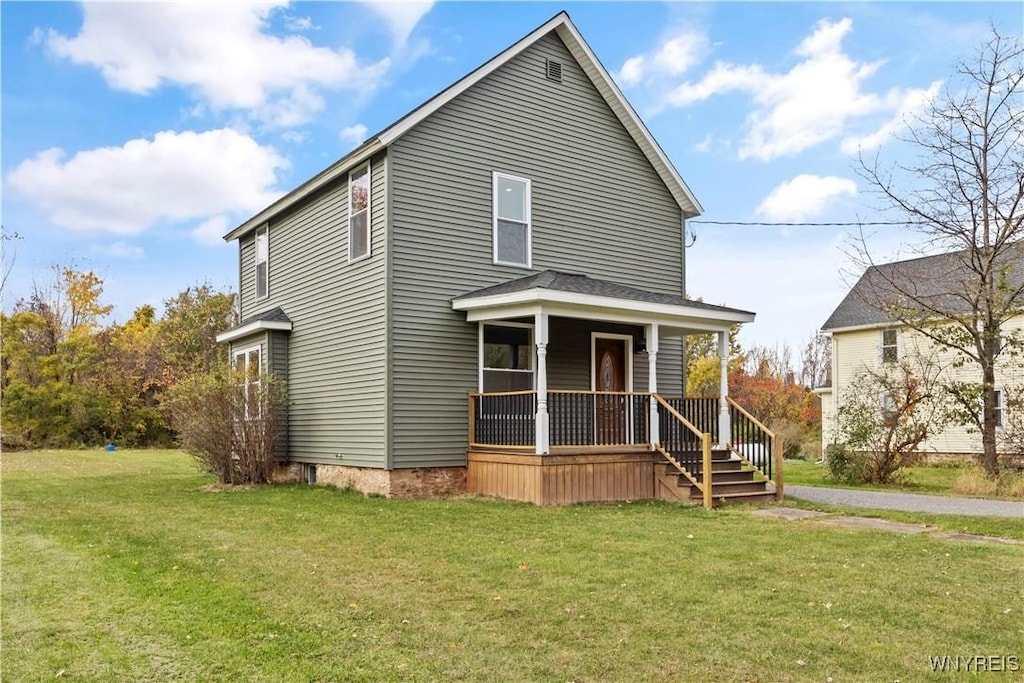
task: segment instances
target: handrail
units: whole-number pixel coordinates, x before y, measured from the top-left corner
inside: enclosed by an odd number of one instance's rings
[[[779,444],[778,435],[731,398],[727,397],[728,404],[753,425],[765,434],[769,451],[768,458],[763,460],[767,474],[745,454],[737,450],[734,443],[733,450],[739,453],[743,461],[752,467],[767,480],[774,483],[776,500],[781,502],[784,498],[783,454]],[[736,429],[735,423],[732,430]]]
[[[651,395],[655,400],[671,414],[686,427],[697,437],[702,437],[703,433],[701,432],[680,413],[674,408],[663,398],[656,393]]]
[[[731,397],[726,397],[727,402],[734,407],[757,426],[768,434],[773,437],[775,436],[774,432],[768,428],[739,404],[734,401]]]
[[[469,392],[469,396],[499,396],[520,395],[533,394],[537,392],[534,390],[516,390],[518,391],[494,392]]]
[[[713,505],[712,480],[712,463],[711,434],[703,433],[659,395],[654,393],[652,397],[655,401],[692,433],[699,438],[701,445],[701,459],[702,481],[697,484],[702,493],[702,504],[707,509],[711,509]],[[670,462],[679,469],[679,463],[673,458],[669,458]],[[687,477],[695,481],[691,475]],[[663,449],[658,449],[664,453]]]

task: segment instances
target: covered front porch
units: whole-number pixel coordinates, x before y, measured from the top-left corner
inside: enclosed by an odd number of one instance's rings
[[[622,286],[581,276],[547,272],[471,293],[452,301],[479,329],[478,390],[469,394],[468,490],[544,504],[661,497],[691,502],[696,493],[707,507],[722,496],[748,489],[774,495],[781,491],[780,468],[774,461],[774,435],[728,397],[728,332],[734,324],[752,321],[755,314]],[[687,335],[717,334],[721,372],[721,394],[715,398],[684,398],[682,349]],[[739,465],[754,485],[740,485],[746,475],[720,474]]]

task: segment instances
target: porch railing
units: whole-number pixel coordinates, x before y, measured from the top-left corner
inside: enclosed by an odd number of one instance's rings
[[[548,392],[549,442],[550,446],[609,446],[650,444],[650,394],[633,392],[598,392],[553,390]],[[523,449],[535,447],[536,439],[536,420],[537,400],[535,391],[493,393],[471,393],[469,398],[471,446],[490,446]]]
[[[533,449],[536,437],[536,391],[518,391],[514,392],[486,393],[471,393],[469,399],[470,421],[470,446],[485,445],[519,449]]]

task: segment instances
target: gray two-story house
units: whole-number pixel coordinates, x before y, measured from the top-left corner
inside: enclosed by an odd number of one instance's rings
[[[739,414],[725,395],[702,403],[683,401],[683,346],[686,334],[719,333],[723,352],[729,327],[754,320],[753,313],[690,301],[685,296],[685,220],[701,213],[700,205],[565,13],[561,13],[226,235],[238,241],[241,325],[220,335],[238,368],[257,364],[286,380],[290,399],[283,474],[296,479],[333,483],[388,495],[424,495],[470,491],[544,503],[653,497],[687,499],[702,492],[701,464],[684,453],[701,452],[703,433],[723,448],[735,441]],[[742,449],[725,456],[747,470]],[[772,492],[758,475],[754,493]]]

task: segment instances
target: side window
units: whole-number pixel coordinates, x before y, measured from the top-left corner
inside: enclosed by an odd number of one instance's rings
[[[898,362],[898,335],[896,329],[888,329],[882,331],[881,352],[881,362],[888,364]]]
[[[532,328],[528,327],[497,325],[485,325],[483,331],[483,392],[521,391],[533,389],[533,361]]]
[[[493,261],[497,264],[531,267],[531,185],[530,180],[495,172],[493,176]]]
[[[262,299],[267,297],[269,293],[269,230],[266,225],[256,230],[255,237],[255,293],[256,299]]]
[[[1004,422],[1003,419],[1003,394],[1002,390],[996,390],[994,393],[994,405],[995,421],[997,426],[1003,426]]]
[[[349,261],[353,261],[370,256],[370,165],[366,164],[360,168],[352,171],[349,178]]]
[[[233,364],[244,405],[244,415],[246,419],[257,419],[261,417],[261,403],[260,399],[261,385],[261,364],[262,346],[255,346],[233,351]]]

